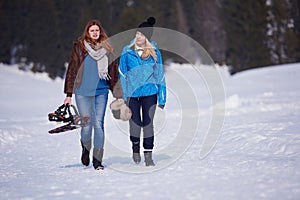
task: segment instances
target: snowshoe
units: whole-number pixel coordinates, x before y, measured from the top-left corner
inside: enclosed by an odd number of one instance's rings
[[[61,126],[54,129],[48,131],[48,133],[49,133],[51,134],[64,132],[72,130],[79,128],[78,126],[72,125],[72,122],[71,122],[66,125]]]
[[[65,120],[65,115],[67,115],[67,105],[66,107],[63,103],[63,105],[59,107],[58,108],[54,113],[49,113],[48,116],[49,121],[52,121],[61,122]]]
[[[88,126],[89,116],[80,116],[75,106],[67,104],[66,105],[62,104],[64,105],[59,106],[57,110],[53,113],[49,113],[48,116],[48,120],[51,121],[69,123],[67,124],[48,131],[50,134],[64,132],[71,130],[77,129],[78,128]],[[73,115],[70,108],[70,107],[73,109]]]

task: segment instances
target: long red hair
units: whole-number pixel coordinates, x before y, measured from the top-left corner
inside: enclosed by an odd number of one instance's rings
[[[106,32],[102,26],[99,20],[93,19],[94,20],[90,20],[86,25],[84,31],[81,36],[79,40],[83,48],[85,49],[83,41],[85,40],[93,45],[99,45],[103,46],[106,50],[113,54],[114,54],[112,45],[110,43],[107,35]],[[99,27],[100,31],[100,35],[98,39],[96,41],[90,37],[89,32],[89,28],[94,25],[96,25]]]

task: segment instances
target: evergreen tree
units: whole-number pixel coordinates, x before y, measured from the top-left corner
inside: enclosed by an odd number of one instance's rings
[[[225,60],[225,32],[223,27],[221,18],[220,13],[221,12],[220,5],[217,1],[198,0],[196,1],[185,1],[181,3],[185,5],[184,6],[186,15],[189,28],[188,34],[202,45],[206,49],[213,59],[215,61],[218,63],[223,63]]]
[[[213,1],[203,0],[175,0],[129,0],[123,1],[113,0],[5,0],[0,0],[0,40],[0,62],[9,63],[31,63],[32,71],[46,71],[53,78],[64,75],[65,69],[65,62],[68,62],[73,42],[82,32],[87,21],[94,18],[99,19],[109,36],[134,28],[148,17],[154,15],[157,19],[157,26],[179,31],[187,34],[201,44],[217,62],[221,63],[224,61],[228,64],[233,66],[233,73],[247,69],[276,63],[295,62],[300,61],[300,4],[298,0],[247,0],[243,1],[237,0],[217,0]],[[162,51],[164,59],[172,58],[176,61],[185,62],[182,58],[170,52]]]
[[[233,66],[233,73],[246,69],[269,65],[270,63],[269,52],[266,44],[267,38],[266,39],[267,16],[265,0],[260,0],[252,1],[248,0],[244,1],[234,0],[222,0],[222,17],[223,25],[225,29],[226,33],[226,60],[228,64]]]
[[[271,55],[272,63],[277,64],[292,62],[296,60],[296,55],[294,55],[299,44],[299,41],[294,30],[295,26],[289,10],[291,9],[292,5],[287,0],[281,1],[283,0],[269,0],[268,3],[268,46],[270,50]]]
[[[290,55],[290,62],[299,62],[300,60],[300,2],[297,0],[289,0],[288,3],[288,7],[290,19],[289,30],[288,35],[287,33],[286,38],[290,38],[289,41],[289,47],[287,50],[287,54]]]

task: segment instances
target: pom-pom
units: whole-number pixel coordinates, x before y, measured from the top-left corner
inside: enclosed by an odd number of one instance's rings
[[[152,26],[156,23],[156,19],[154,17],[150,17],[147,19],[147,23],[148,23]]]

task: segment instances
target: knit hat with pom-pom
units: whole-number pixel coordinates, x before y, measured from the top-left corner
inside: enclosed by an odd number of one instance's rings
[[[153,26],[156,22],[156,19],[154,17],[150,17],[146,20],[148,21],[143,22],[138,26],[137,31],[141,32],[144,36],[145,35],[148,40],[150,40],[151,37],[153,33]]]

